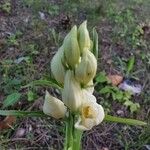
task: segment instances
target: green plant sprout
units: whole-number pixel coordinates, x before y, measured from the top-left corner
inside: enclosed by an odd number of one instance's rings
[[[57,33],[55,29],[54,28],[49,30],[50,34],[50,35],[52,38],[56,46],[59,46],[60,42],[60,33]]]
[[[6,115],[25,116],[30,117],[34,116],[41,117],[46,117],[50,116],[56,119],[63,119],[66,124],[65,130],[66,132],[65,137],[64,150],[81,150],[81,140],[83,131],[90,130],[95,126],[99,125],[103,121],[123,123],[131,125],[139,125],[144,126],[148,124],[138,120],[123,118],[116,117],[105,114],[103,107],[99,104],[97,102],[96,98],[93,94],[94,89],[93,80],[96,74],[97,68],[97,61],[96,57],[98,56],[98,35],[95,29],[92,35],[97,36],[91,41],[87,27],[87,21],[84,21],[77,29],[76,25],[72,27],[71,31],[67,34],[64,40],[62,45],[52,59],[51,64],[51,70],[55,80],[48,81],[44,80],[34,81],[28,85],[23,87],[29,87],[35,85],[43,85],[55,87],[60,89],[62,94],[62,100],[52,96],[48,91],[46,91],[44,104],[43,107],[43,112],[39,111],[33,112],[24,111],[8,110],[0,110],[0,115]]]
[[[10,14],[11,10],[11,2],[10,1],[6,1],[5,3],[0,6],[0,9],[5,12],[9,14]]]

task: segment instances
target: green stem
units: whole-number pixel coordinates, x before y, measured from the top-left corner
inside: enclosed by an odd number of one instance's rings
[[[69,111],[69,115],[67,119],[66,120],[66,130],[65,145],[64,150],[69,150],[70,147],[71,149],[72,150],[73,144],[73,133],[72,135],[73,131],[73,118],[71,113]]]
[[[82,134],[83,132],[79,130],[75,129],[74,132],[74,137],[73,150],[81,150],[81,144]]]
[[[74,128],[75,120],[75,115],[70,113],[69,114],[69,115],[66,121],[66,132],[65,145],[64,150],[81,150],[81,142],[82,134],[83,132],[78,130]]]
[[[81,150],[81,140],[83,131],[77,130],[74,126],[76,117],[75,119],[75,115],[73,115],[73,150]]]

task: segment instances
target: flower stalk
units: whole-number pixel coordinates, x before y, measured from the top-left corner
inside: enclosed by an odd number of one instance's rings
[[[68,149],[73,147],[73,117],[71,113],[68,113],[68,117],[66,117],[66,122],[65,120],[66,126],[65,133],[66,131],[65,138],[65,143],[64,150],[68,150]]]
[[[81,143],[82,135],[83,131],[78,130],[74,127],[75,119],[75,115],[71,113],[69,113],[68,117],[66,119],[66,128],[65,133],[66,131],[65,138],[65,143],[64,150],[80,150],[81,148]]]
[[[83,131],[77,130],[75,127],[74,130],[74,141],[73,146],[74,150],[81,150],[81,142]]]

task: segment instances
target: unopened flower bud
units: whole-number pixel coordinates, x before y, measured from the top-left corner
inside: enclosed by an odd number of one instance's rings
[[[73,112],[77,111],[79,108],[81,106],[83,97],[82,96],[82,91],[79,83],[75,80],[73,71],[69,70],[66,73],[65,77],[64,88],[62,94],[62,99],[65,105]]]
[[[48,115],[57,119],[62,118],[64,118],[66,113],[66,109],[67,110],[65,106],[64,107],[64,103],[60,100],[50,95],[48,91],[46,91],[45,99],[43,107],[43,112]]]
[[[81,53],[83,53],[84,50],[90,50],[91,46],[91,42],[88,30],[87,29],[87,21],[84,21],[79,27],[78,31],[78,35],[79,45]]]
[[[77,28],[78,27],[74,26],[66,37],[65,37],[63,45],[64,49],[64,53],[65,59],[69,67],[70,66],[72,68],[76,67],[75,66],[79,61],[80,55],[80,51],[77,39]]]
[[[52,59],[51,64],[51,70],[54,77],[57,81],[58,82],[63,84],[64,82],[65,70],[63,64],[62,66],[62,61],[64,56],[64,52],[63,47],[60,47],[58,51],[54,56]]]
[[[91,81],[94,77],[96,73],[97,67],[97,61],[95,57],[92,52],[91,52],[88,50],[84,52],[82,57],[81,60],[80,64],[78,66],[75,70],[75,77],[77,81],[84,85],[85,85]]]

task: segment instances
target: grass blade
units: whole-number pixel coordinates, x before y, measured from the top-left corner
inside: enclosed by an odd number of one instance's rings
[[[131,74],[130,73],[133,69],[135,61],[135,57],[133,55],[129,60],[127,66],[127,75]]]
[[[52,87],[60,89],[62,89],[63,86],[53,79],[49,80],[37,80],[33,81],[30,83],[22,87],[23,88],[25,88],[35,86],[45,86]]]
[[[9,115],[13,116],[26,117],[44,117],[48,116],[46,115],[41,111],[26,111],[12,110],[0,110],[0,115],[5,116],[9,116]]]
[[[121,123],[129,125],[135,125],[142,126],[146,126],[147,124],[148,123],[138,120],[125,118],[117,117],[109,115],[105,115],[105,116],[104,120],[108,122],[112,122]]]

